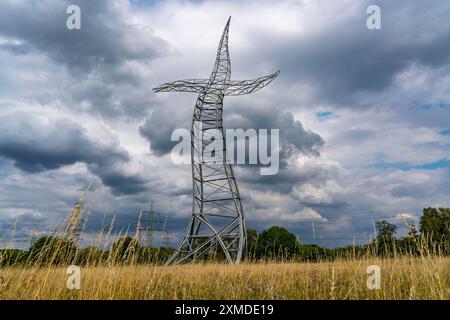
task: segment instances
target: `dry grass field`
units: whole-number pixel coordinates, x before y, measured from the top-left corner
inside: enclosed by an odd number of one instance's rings
[[[0,251],[0,300],[8,299],[148,299],[316,299],[429,299],[450,300],[450,259],[446,246],[425,237],[414,238],[414,246],[403,248],[394,245],[389,251],[389,258],[380,258],[379,251],[384,247],[372,246],[358,254],[355,247],[338,255],[332,260],[306,263],[290,260],[283,262],[268,262],[254,261],[236,265],[221,264],[212,260],[207,262],[166,267],[160,264],[168,259],[160,256],[159,263],[139,260],[143,252],[158,257],[159,252],[142,250],[134,238],[117,236],[121,240],[109,246],[105,246],[111,237],[111,226],[106,235],[100,233],[97,241],[87,248],[80,249],[63,237],[44,237],[37,240],[29,250],[15,256],[7,250]],[[73,274],[68,274],[67,265],[80,262],[80,289],[69,289],[67,283]],[[368,289],[368,266],[379,266],[381,273],[380,289]],[[387,246],[387,241],[379,246]],[[63,227],[59,234],[65,233]]]
[[[147,265],[86,267],[81,269],[81,289],[69,290],[66,285],[67,277],[66,268],[58,267],[12,267],[0,269],[0,299],[446,299],[450,299],[450,258],[437,257],[417,258],[400,257],[393,259],[370,259],[313,263],[257,263],[237,265],[228,265],[208,263],[167,267]],[[379,265],[381,269],[381,288],[369,290],[366,284],[368,276],[366,268],[370,265]]]

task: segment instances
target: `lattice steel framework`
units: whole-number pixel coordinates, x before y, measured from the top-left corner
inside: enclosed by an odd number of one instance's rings
[[[148,247],[152,247],[154,244],[154,236],[156,232],[160,233],[164,233],[165,221],[167,221],[163,218],[163,214],[159,212],[155,212],[153,209],[153,201],[150,201],[150,210],[141,209],[140,213],[138,218],[136,231],[135,236],[136,241]]]
[[[180,80],[164,84],[152,90],[156,92],[187,92],[199,94],[194,109],[191,130],[191,152],[193,195],[193,203],[192,212],[185,235],[174,253],[165,264],[173,264],[182,263],[206,257],[212,253],[224,256],[229,263],[240,263],[246,248],[246,234],[244,214],[239,191],[232,168],[227,158],[222,114],[224,96],[236,96],[252,93],[266,86],[277,76],[279,72],[252,80],[230,80],[231,74],[231,67],[228,46],[228,40],[230,16],[221,37],[214,67],[209,79],[196,79]],[[221,135],[224,147],[219,162],[207,160],[203,155],[204,148],[210,143],[213,135],[217,136],[218,131]]]

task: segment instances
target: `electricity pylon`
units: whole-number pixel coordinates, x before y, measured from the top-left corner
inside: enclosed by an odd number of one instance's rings
[[[135,238],[138,242],[142,242],[145,246],[150,247],[153,245],[154,232],[163,232],[163,223],[162,214],[153,210],[153,201],[151,201],[150,206],[150,210],[141,209],[138,220],[136,229]],[[145,218],[143,214],[148,215],[148,218]]]
[[[170,246],[171,239],[170,232],[167,227],[167,222],[168,216],[166,215],[164,222],[163,229],[161,237],[161,243],[160,247],[169,248]]]
[[[226,154],[225,137],[223,131],[223,96],[237,96],[251,93],[261,89],[267,85],[277,76],[279,72],[252,80],[231,80],[231,66],[228,47],[228,40],[230,17],[221,36],[214,67],[209,79],[196,79],[180,80],[164,84],[152,90],[156,92],[182,92],[199,93],[194,109],[191,130],[191,158],[192,168],[193,202],[192,212],[185,235],[176,250],[166,264],[173,264],[182,263],[202,258],[213,252],[221,251],[229,263],[240,263],[246,248],[246,234],[244,214],[239,191],[233,171]],[[204,158],[203,153],[206,147],[211,141],[211,136],[216,137],[219,131],[223,141],[223,148],[220,161],[210,161]]]

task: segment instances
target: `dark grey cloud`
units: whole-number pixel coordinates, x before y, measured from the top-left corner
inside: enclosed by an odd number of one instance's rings
[[[151,116],[146,119],[143,125],[139,127],[140,134],[149,141],[151,150],[155,155],[160,156],[168,154],[177,142],[175,141],[171,141],[171,136],[173,131],[178,128],[189,128],[190,120],[187,110],[191,108],[186,106],[183,110],[175,110],[179,107],[158,107],[152,112]]]
[[[126,164],[130,159],[127,151],[116,142],[106,142],[92,136],[80,124],[65,118],[54,120],[43,120],[31,115],[20,113],[0,117],[0,126],[2,134],[0,138],[0,156],[12,160],[15,166],[26,172],[33,173],[50,170],[77,163],[86,163],[93,173],[99,176],[105,186],[109,186],[115,194],[126,194],[139,192],[145,190],[144,181],[136,177],[128,176],[121,171],[117,164]]]
[[[305,129],[300,121],[295,119],[291,112],[281,107],[268,107],[262,108],[258,106],[249,106],[237,104],[232,106],[231,110],[225,113],[224,123],[232,123],[231,128],[239,128],[246,129],[253,128],[257,130],[262,129],[278,129],[280,136],[280,146],[281,150],[280,158],[284,159],[292,155],[293,152],[300,152],[309,156],[320,156],[320,148],[326,143],[320,135],[310,130]]]
[[[20,245],[22,244],[26,245],[30,243],[30,238],[33,232],[37,230],[42,230],[43,226],[46,225],[48,226],[48,219],[43,215],[31,212],[27,211],[29,212],[24,212],[16,216],[14,220],[9,219],[5,219],[5,217],[0,217],[0,243],[9,241],[13,240],[11,235],[14,235],[14,240],[19,242],[14,245],[22,246]]]
[[[119,116],[134,117],[146,115],[151,106],[152,93],[146,86],[142,74],[136,70],[136,64],[141,68],[151,68],[151,61],[168,53],[169,43],[156,36],[151,28],[130,21],[125,2],[118,3],[102,0],[98,1],[80,0],[73,1],[65,0],[56,0],[43,3],[32,1],[7,1],[0,3],[0,35],[10,41],[0,45],[0,50],[4,50],[16,55],[23,55],[32,53],[43,55],[58,66],[62,66],[70,72],[68,76],[61,74],[59,79],[53,80],[54,75],[48,76],[50,81],[59,81],[53,85],[61,90],[44,96],[47,102],[63,102],[68,107],[80,109],[82,105],[93,113],[106,117],[115,117]],[[78,5],[81,10],[81,30],[69,30],[66,26],[67,13],[66,8],[70,5]]]
[[[324,186],[327,182],[327,181],[336,179],[339,170],[336,166],[330,165],[320,165],[322,164],[312,165],[308,164],[301,167],[291,164],[287,164],[279,168],[279,172],[275,175],[259,175],[259,168],[255,166],[240,166],[238,173],[241,181],[249,185],[252,189],[278,192],[282,194],[290,194],[295,186],[299,186],[305,184],[310,183],[316,186]],[[312,203],[304,203],[308,205]]]
[[[366,28],[366,8],[374,1],[364,1],[354,5],[359,9],[347,19],[339,19],[328,21],[329,27],[318,32],[313,30],[314,36],[275,37],[269,30],[266,34],[255,35],[254,41],[265,43],[270,42],[270,47],[262,53],[267,58],[276,59],[277,64],[282,71],[285,85],[290,81],[307,83],[317,90],[316,98],[330,103],[350,106],[356,103],[358,108],[368,108],[370,104],[362,105],[361,96],[368,93],[378,93],[388,88],[396,75],[412,64],[422,65],[437,69],[450,64],[450,23],[447,18],[450,14],[450,3],[444,0],[435,1],[429,6],[424,6],[422,1],[379,1],[375,3],[381,7],[382,30],[370,30]]]
[[[278,129],[280,136],[280,169],[276,175],[260,175],[261,165],[239,165],[239,181],[246,184],[249,189],[271,191],[275,190],[283,195],[291,193],[295,185],[299,185],[313,181],[324,184],[330,177],[332,168],[318,166],[302,171],[289,164],[289,160],[300,154],[310,157],[318,157],[325,142],[320,135],[310,130],[305,129],[300,121],[296,120],[291,112],[281,107],[270,107],[243,105],[238,102],[229,100],[225,101],[224,122],[225,127],[246,130],[252,128],[256,130],[263,129]],[[140,134],[150,142],[151,151],[158,157],[169,153],[178,141],[171,141],[170,137],[174,129],[181,128],[187,128],[190,118],[190,108],[168,107],[158,107],[140,128]],[[180,192],[189,196],[191,189],[184,189]],[[248,142],[246,158],[248,159]],[[174,102],[175,106],[179,104]],[[271,153],[269,145],[269,154]]]
[[[226,106],[227,110],[225,111],[224,120],[225,127],[228,128],[227,123],[231,124],[230,129],[242,129],[246,130],[252,128],[256,130],[263,129],[279,129],[281,154],[279,158],[284,159],[292,155],[292,153],[299,152],[309,156],[320,156],[320,149],[325,143],[320,135],[304,128],[301,122],[295,119],[292,113],[282,108],[265,108],[241,105],[237,104],[239,106]],[[169,153],[177,141],[171,141],[171,135],[173,131],[178,128],[187,128],[188,119],[185,111],[181,112],[176,112],[174,107],[163,108],[161,107],[156,109],[140,128],[140,134],[150,142],[151,150],[157,155],[163,155]]]
[[[27,172],[36,172],[51,169],[59,168],[65,165],[73,164],[77,162],[92,163],[98,163],[107,166],[115,162],[127,162],[129,158],[128,153],[118,145],[108,144],[89,136],[86,130],[78,124],[68,119],[59,119],[54,122],[46,123],[38,118],[19,113],[8,116],[4,116],[0,118],[0,123],[2,134],[0,138],[0,154],[4,157],[8,158],[14,161],[15,166]]]
[[[129,21],[120,8],[109,1],[91,1],[87,0],[61,1],[51,1],[43,5],[39,2],[31,1],[20,2],[7,0],[2,2],[0,13],[0,35],[21,40],[60,63],[66,65],[71,71],[88,73],[100,65],[114,67],[130,60],[137,60],[148,61],[163,54],[167,48],[167,43],[154,35],[148,30],[143,31]],[[81,10],[81,30],[69,30],[66,26],[66,20],[68,16],[65,9],[70,5],[78,5]],[[139,39],[133,38],[132,34]]]
[[[113,194],[117,196],[124,195],[134,194],[142,192],[148,189],[146,185],[147,181],[139,176],[126,174],[122,169],[111,166],[104,166],[97,164],[89,164],[88,166],[91,172],[100,177],[104,185],[110,187]]]

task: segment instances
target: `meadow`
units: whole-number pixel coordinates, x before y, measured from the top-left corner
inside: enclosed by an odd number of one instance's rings
[[[212,252],[210,256],[197,262],[184,265],[164,266],[174,248],[154,248],[140,245],[138,231],[133,238],[124,233],[116,236],[117,241],[112,241],[112,223],[105,235],[102,230],[91,246],[80,248],[74,239],[66,236],[72,225],[70,217],[80,217],[84,210],[82,205],[84,194],[65,223],[55,231],[53,236],[44,236],[36,240],[28,250],[0,249],[0,299],[194,299],[371,299],[429,299],[450,300],[450,244],[448,230],[450,209],[424,209],[419,234],[412,226],[407,237],[399,239],[395,238],[395,227],[384,220],[377,224],[378,234],[374,241],[363,246],[352,246],[332,249],[300,244],[294,235],[284,228],[272,227],[260,233],[248,232],[248,250],[245,262],[238,265],[226,264],[220,254]],[[380,272],[379,282],[374,286],[374,274],[369,273],[368,266],[375,266]],[[72,282],[78,271],[76,285]]]
[[[403,256],[389,259],[370,258],[366,259],[308,263],[246,263],[239,265],[229,265],[217,263],[201,263],[167,267],[159,265],[91,266],[81,267],[81,278],[80,289],[68,289],[66,284],[68,277],[67,268],[59,266],[33,267],[5,267],[0,270],[0,299],[441,299],[450,300],[450,258],[440,257],[411,257]],[[367,289],[367,269],[368,265],[379,265],[381,272],[380,289]]]

